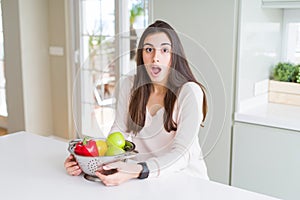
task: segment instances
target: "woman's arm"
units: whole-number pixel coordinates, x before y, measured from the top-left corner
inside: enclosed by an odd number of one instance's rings
[[[127,119],[128,108],[129,104],[130,94],[133,83],[133,77],[125,77],[120,80],[118,84],[119,85],[118,87],[119,95],[118,95],[116,111],[115,116],[115,120],[111,128],[110,133],[115,132],[119,132],[123,133],[125,138],[127,138],[129,134],[127,132],[126,134],[127,127],[126,123],[127,123],[126,119]]]
[[[158,175],[170,172],[179,171],[186,168],[190,162],[192,162],[196,159],[201,159],[201,151],[200,146],[198,140],[198,135],[203,116],[202,110],[203,98],[203,93],[200,87],[194,83],[191,82],[184,84],[181,90],[177,99],[177,104],[175,104],[174,108],[177,113],[176,114],[175,120],[177,124],[177,130],[171,146],[171,151],[159,157],[155,158],[150,158],[147,162],[150,172],[150,176],[158,176]],[[206,168],[204,165],[204,170],[203,174],[206,174]]]

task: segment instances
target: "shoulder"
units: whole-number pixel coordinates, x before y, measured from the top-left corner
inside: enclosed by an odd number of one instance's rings
[[[179,94],[179,98],[180,96],[185,97],[187,95],[191,94],[195,94],[193,96],[195,95],[196,97],[203,96],[203,92],[201,88],[197,83],[193,82],[188,82],[184,84],[181,88]]]
[[[197,83],[193,82],[188,82],[181,86],[177,100],[177,105],[176,107],[178,111],[178,115],[182,115],[184,113],[190,113],[187,115],[192,115],[197,119],[199,119],[195,117],[201,117],[202,109],[203,109],[204,93],[201,88]]]
[[[181,106],[186,107],[188,104],[188,107],[192,106],[194,110],[197,107],[201,107],[203,103],[203,100],[204,94],[201,88],[197,83],[193,82],[187,82],[182,86],[180,90],[177,98],[178,106],[181,107]]]

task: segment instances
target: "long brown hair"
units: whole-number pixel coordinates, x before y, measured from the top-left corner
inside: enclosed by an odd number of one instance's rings
[[[168,36],[171,42],[171,50],[172,54],[171,59],[171,69],[168,78],[167,85],[165,86],[167,90],[164,100],[164,129],[169,132],[177,130],[177,125],[172,118],[174,105],[182,85],[188,82],[194,82],[199,85],[203,92],[203,123],[205,119],[207,111],[207,101],[204,86],[197,81],[190,68],[184,52],[183,47],[177,34],[173,28],[168,23],[158,20],[146,28],[141,37],[138,45],[136,61],[137,61],[137,72],[134,78],[133,89],[132,87],[127,122],[128,132],[132,132],[136,134],[144,127],[146,116],[146,107],[150,94],[153,90],[153,86],[150,77],[149,77],[145,68],[142,55],[143,51],[143,44],[146,37],[151,34],[164,32]]]

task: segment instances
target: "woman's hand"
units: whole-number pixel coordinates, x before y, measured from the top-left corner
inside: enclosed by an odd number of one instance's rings
[[[68,156],[64,163],[64,167],[65,167],[68,174],[73,176],[77,176],[81,174],[82,171],[75,159],[73,155]]]
[[[112,174],[108,175],[104,175],[106,174],[100,172],[96,172],[95,175],[100,178],[104,185],[109,186],[115,186],[134,178],[137,178],[142,170],[142,166],[138,164],[132,163],[127,163],[120,161],[112,163],[103,166],[103,170],[105,171],[109,170],[116,169],[116,172]]]

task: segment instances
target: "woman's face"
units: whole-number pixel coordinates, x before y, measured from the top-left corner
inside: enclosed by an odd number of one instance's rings
[[[171,64],[171,42],[167,35],[165,33],[161,32],[160,33],[156,33],[148,35],[145,39],[144,41],[143,48],[143,61],[146,68],[146,70],[152,82],[156,83],[165,84],[166,84]]]

